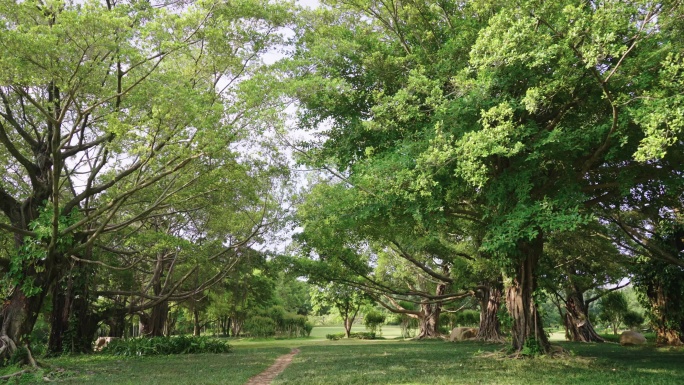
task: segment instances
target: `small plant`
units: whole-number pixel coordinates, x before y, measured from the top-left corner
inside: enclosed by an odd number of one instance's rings
[[[542,354],[542,350],[538,341],[534,337],[530,337],[525,340],[523,347],[521,351],[521,355],[526,356],[537,356]]]

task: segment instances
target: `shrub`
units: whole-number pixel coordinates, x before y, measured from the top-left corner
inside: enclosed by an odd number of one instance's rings
[[[354,338],[364,340],[369,340],[376,339],[376,334],[372,332],[353,332],[351,333],[350,334],[350,338]],[[345,333],[335,333],[333,334],[328,334],[327,333],[326,338],[330,340],[339,340],[345,337]]]
[[[645,319],[644,316],[639,313],[631,310],[626,312],[623,316],[623,320],[622,320],[625,325],[630,328],[636,328],[640,326],[644,323]]]
[[[333,340],[338,340],[345,337],[345,333],[335,333],[333,334],[328,334],[326,335],[326,339]]]
[[[253,337],[267,337],[275,335],[276,327],[276,322],[270,318],[261,316],[253,316],[245,321],[243,328],[245,332],[249,334]]]
[[[381,334],[381,326],[385,321],[386,317],[383,313],[376,311],[369,311],[364,315],[363,322],[367,330],[368,330],[372,333],[377,333],[375,332],[379,330]]]
[[[314,325],[313,324],[309,322],[305,322],[304,328],[303,331],[303,337],[309,337],[314,327]]]
[[[464,310],[457,313],[456,312],[455,323],[460,326],[475,326],[479,324],[480,319],[480,315],[478,311],[472,310]]]
[[[140,356],[159,355],[182,354],[209,353],[227,353],[230,349],[230,345],[224,341],[218,339],[206,337],[173,336],[175,337],[162,337],[119,339],[113,340],[105,346],[101,353],[106,354],[128,356]]]

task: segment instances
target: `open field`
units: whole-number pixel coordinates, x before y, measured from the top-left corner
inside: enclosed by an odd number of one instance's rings
[[[319,328],[313,337],[287,340],[266,339],[262,340],[241,339],[231,341],[234,347],[231,353],[127,358],[100,355],[65,357],[41,360],[50,367],[38,376],[30,375],[15,379],[11,383],[23,384],[40,383],[41,376],[47,375],[58,384],[145,384],[243,384],[251,377],[266,369],[279,356],[296,346],[301,350],[289,367],[275,380],[274,384],[473,384],[673,384],[684,383],[684,350],[656,348],[652,346],[627,348],[614,344],[600,344],[558,343],[572,353],[561,358],[502,359],[500,354],[491,354],[502,350],[505,346],[473,342],[451,343],[443,341],[418,341],[391,339],[371,341],[351,340],[328,341],[324,335],[342,328]],[[382,330],[391,336],[394,332],[391,327]]]
[[[373,344],[353,344],[338,346],[309,346],[303,347],[291,366],[276,380],[276,384],[489,384],[684,384],[684,350],[670,351],[653,348],[627,348],[612,344],[587,344],[562,343],[561,345],[575,354],[563,358],[503,359],[488,357],[486,353],[501,349],[500,345],[489,345],[473,342],[455,344],[438,341],[386,341]]]

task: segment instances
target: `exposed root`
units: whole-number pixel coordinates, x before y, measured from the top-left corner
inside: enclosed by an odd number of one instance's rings
[[[34,368],[38,369],[39,367],[36,361],[33,357],[30,349],[28,345],[29,344],[25,344],[25,348],[27,352],[27,355],[29,362],[33,368]]]
[[[477,338],[474,340],[485,343],[497,344],[501,344],[506,343],[508,342],[506,338],[502,337],[497,337],[499,338]]]
[[[8,375],[0,376],[0,380],[7,380],[11,378],[23,375],[25,373],[31,372],[34,369],[30,368],[32,369],[25,369]]]

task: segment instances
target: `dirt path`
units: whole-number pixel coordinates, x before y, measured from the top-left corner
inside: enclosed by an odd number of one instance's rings
[[[275,377],[287,368],[296,354],[299,353],[299,349],[293,348],[291,352],[280,357],[276,359],[275,363],[263,372],[251,378],[245,385],[268,385],[272,382]]]

